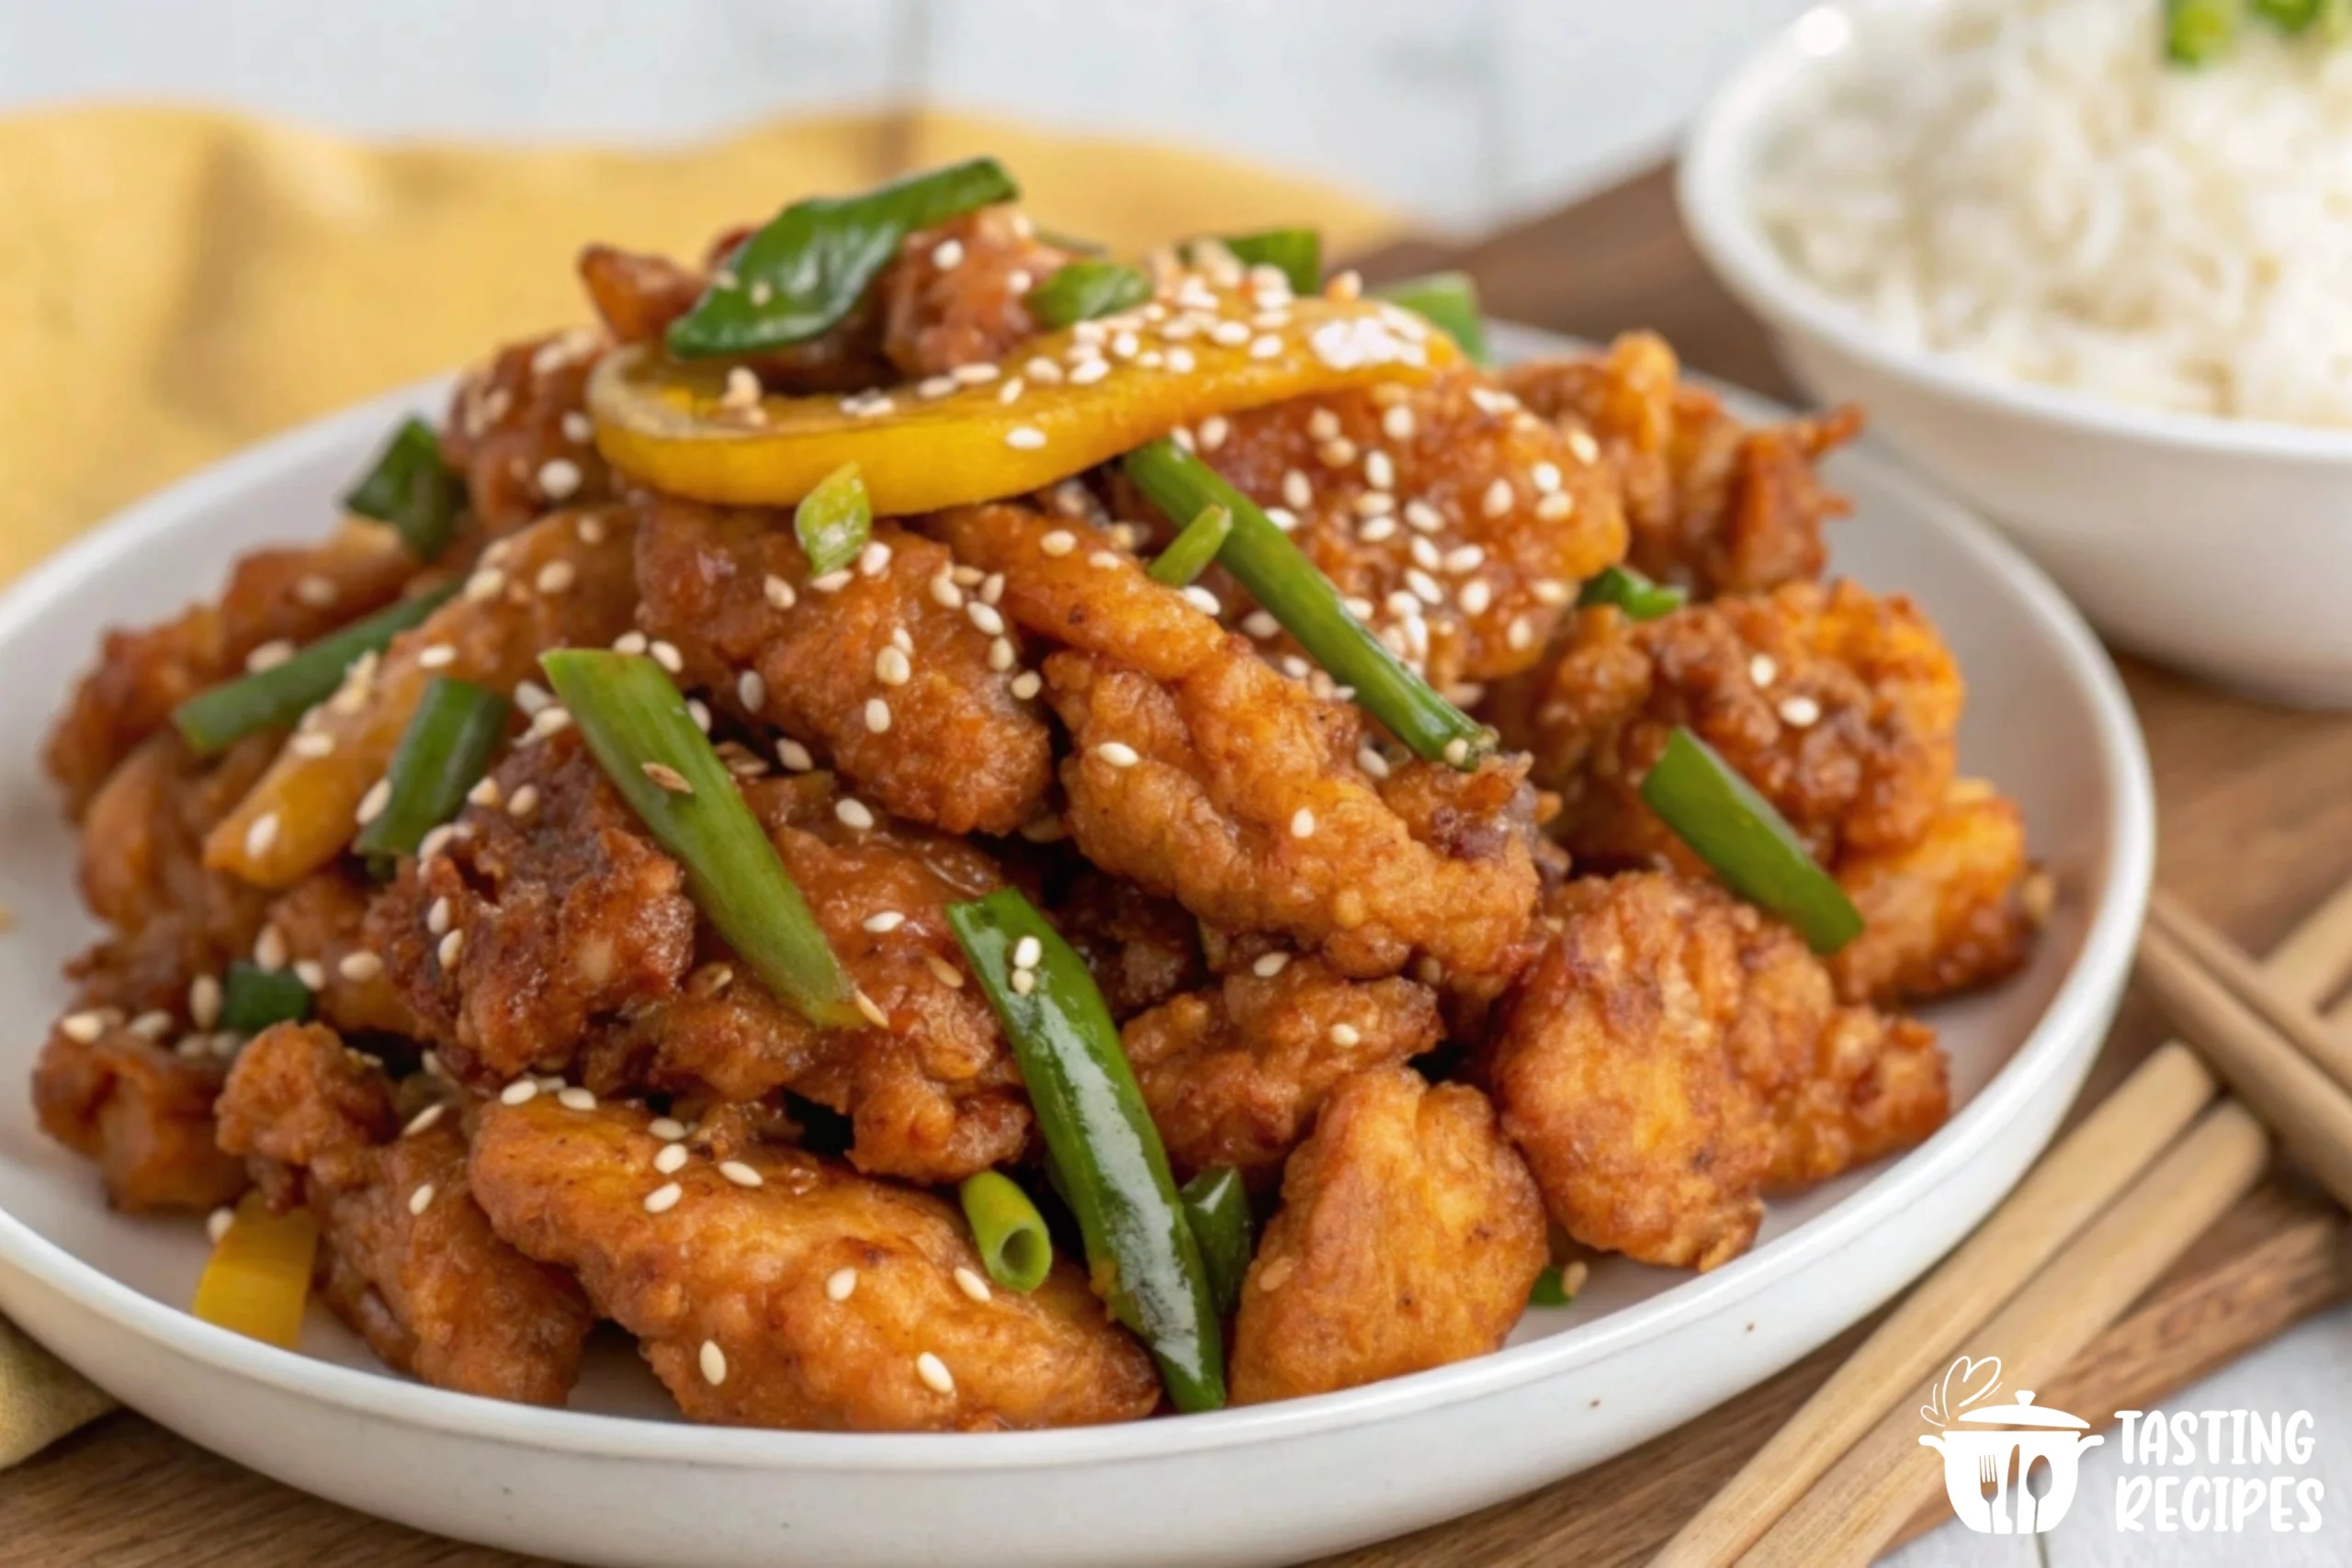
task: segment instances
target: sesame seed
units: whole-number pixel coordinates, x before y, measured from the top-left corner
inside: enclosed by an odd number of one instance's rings
[[[1112,766],[1122,769],[1135,766],[1140,760],[1139,753],[1130,745],[1115,740],[1099,744],[1093,749],[1094,754]]]
[[[437,1123],[447,1110],[447,1102],[436,1100],[417,1112],[403,1127],[401,1136],[411,1136],[424,1133]]]
[[[1798,694],[1786,699],[1780,705],[1779,714],[1783,722],[1793,728],[1802,728],[1815,723],[1821,716],[1821,709],[1817,701],[1810,696]]]
[[[208,1217],[207,1229],[209,1239],[216,1247],[232,1227],[235,1220],[235,1212],[232,1207],[222,1206],[214,1209]]]
[[[1395,469],[1393,460],[1385,451],[1374,450],[1366,454],[1363,464],[1367,482],[1377,490],[1385,491],[1393,488],[1395,481]]]
[[[419,1185],[412,1193],[407,1203],[408,1210],[412,1216],[421,1216],[432,1202],[435,1190],[433,1183]]]
[[[1581,430],[1570,432],[1567,440],[1571,450],[1579,461],[1589,466],[1596,461],[1600,455],[1598,444],[1590,434]]]
[[[1340,436],[1324,444],[1317,451],[1317,458],[1324,466],[1336,469],[1346,468],[1356,461],[1358,450],[1354,443]]]
[[[537,472],[537,484],[542,495],[550,500],[563,500],[576,492],[581,486],[582,476],[579,465],[568,458],[555,457],[542,464]]]
[[[222,999],[222,991],[220,980],[209,975],[198,975],[190,983],[187,994],[187,1007],[191,1021],[199,1030],[210,1030],[218,1020]]]
[[[542,707],[534,716],[528,733],[535,738],[545,739],[560,732],[571,724],[571,716],[564,707],[550,705]]]
[[[1269,333],[1256,338],[1250,345],[1249,355],[1253,360],[1270,360],[1281,355],[1284,345],[1282,338],[1274,333]]]
[[[952,376],[942,374],[927,378],[918,382],[916,389],[918,397],[927,400],[934,400],[947,396],[956,390],[957,384]]]
[[[244,838],[244,850],[248,858],[256,860],[266,854],[278,837],[280,823],[279,816],[275,812],[266,812],[250,824]]]
[[[502,1104],[511,1107],[520,1106],[536,1097],[538,1091],[538,1086],[536,1080],[528,1077],[521,1077],[511,1082],[501,1091],[500,1098]]]
[[[876,819],[870,809],[862,802],[854,797],[844,797],[836,803],[834,809],[837,819],[845,826],[856,830],[866,830],[875,827]]]
[[[975,601],[966,604],[966,614],[971,623],[984,634],[991,636],[1001,635],[1006,627],[1001,614],[991,605],[984,602]]]
[[[1069,384],[1079,386],[1090,385],[1102,379],[1109,373],[1110,367],[1107,361],[1098,357],[1090,357],[1078,360],[1069,372],[1067,378]],[[1008,436],[1008,444],[1020,445],[1012,436]],[[1013,435],[1024,434],[1016,430]],[[1037,443],[1042,446],[1042,435]]]
[[[889,1016],[862,988],[854,992],[854,1000],[860,1013],[876,1028],[888,1029],[890,1025]]]
[[[569,590],[576,581],[576,570],[570,561],[559,559],[547,563],[540,569],[534,581],[537,591],[545,595],[560,594]]]
[[[1204,452],[1215,452],[1222,446],[1227,438],[1230,431],[1229,422],[1222,415],[1212,415],[1202,422],[1198,429],[1199,446]]]
[[[1399,403],[1385,410],[1381,422],[1384,434],[1393,440],[1402,441],[1409,439],[1415,433],[1416,423],[1411,408]]]
[[[1028,969],[1015,969],[1010,976],[1010,986],[1015,993],[1025,996],[1033,993],[1035,984],[1035,972]]]
[[[665,1116],[655,1118],[648,1123],[647,1131],[650,1134],[662,1140],[673,1142],[686,1137],[687,1130],[683,1123],[673,1118]]]
[[[1311,482],[1303,471],[1295,468],[1286,471],[1282,481],[1282,494],[1284,503],[1298,510],[1305,510],[1312,504],[1313,493]]]
[[[1415,596],[1432,606],[1443,604],[1444,592],[1428,573],[1417,568],[1408,570],[1405,575],[1406,585]]]
[[[442,938],[436,951],[436,957],[441,967],[446,970],[454,967],[462,953],[465,933],[461,931],[452,931]]]
[[[991,572],[979,579],[979,596],[984,603],[992,607],[1000,604],[1004,590],[1006,580],[1003,572]]]
[[[664,1184],[647,1195],[643,1201],[643,1208],[648,1213],[661,1214],[668,1212],[676,1206],[683,1197],[683,1188],[677,1182],[672,1181]]]
[[[829,1300],[836,1303],[847,1301],[855,1291],[858,1281],[858,1271],[853,1268],[842,1268],[831,1274],[825,1283],[825,1292]]]
[[[440,896],[427,908],[426,925],[429,933],[437,937],[447,932],[451,928],[452,906],[447,896]]]
[[[954,1380],[945,1364],[934,1354],[925,1350],[916,1358],[916,1371],[921,1381],[935,1393],[944,1395],[952,1395],[955,1391]]]
[[[1316,829],[1317,823],[1315,815],[1310,808],[1302,806],[1293,815],[1290,824],[1290,831],[1293,837],[1303,840],[1311,837]]]
[[[745,708],[755,712],[764,705],[766,692],[764,678],[758,671],[746,669],[740,673],[736,683],[738,703]]]
[[[876,539],[868,543],[860,553],[856,568],[862,575],[869,577],[878,576],[888,567],[894,553],[891,545]]]
[[[1001,405],[1009,405],[1016,401],[1023,395],[1025,385],[1023,378],[1017,376],[1005,380],[999,391],[998,400]]]
[[[1394,519],[1384,514],[1367,520],[1358,530],[1358,538],[1365,543],[1374,544],[1384,542],[1396,532],[1396,525]]]
[[[1012,955],[1012,966],[1017,969],[1035,969],[1042,960],[1044,951],[1040,940],[1033,935],[1023,935],[1016,943]]]
[[[1016,662],[1017,654],[1013,645],[1008,638],[1001,636],[991,639],[987,659],[989,668],[993,671],[1001,673],[1012,670]]]
[[[294,586],[295,596],[301,604],[313,608],[323,608],[333,605],[339,596],[337,587],[333,581],[316,574],[306,574],[299,579]]]
[[[381,976],[384,969],[383,960],[374,953],[363,950],[350,953],[344,956],[337,965],[338,971],[345,979],[356,983],[366,983]]]
[[[297,649],[290,640],[279,638],[266,642],[256,647],[245,657],[244,667],[248,672],[257,673],[282,664],[291,658]]]
[[[756,373],[747,367],[736,366],[729,369],[720,400],[722,407],[740,412],[759,405],[762,394],[762,385]]]
[[[533,815],[538,801],[538,793],[536,784],[526,784],[517,789],[506,803],[505,810],[510,817],[519,819],[526,818]]]
[[[1523,651],[1533,645],[1535,638],[1533,627],[1524,615],[1514,617],[1507,629],[1506,643],[1512,650]],[[1469,609],[1467,592],[1464,596],[1464,608]],[[1485,583],[1481,582],[1471,586],[1483,588]]]
[[[1490,606],[1492,594],[1491,587],[1484,579],[1471,581],[1461,589],[1458,603],[1464,613],[1473,616],[1483,615]]]
[[[131,1021],[128,1026],[130,1032],[153,1042],[172,1030],[175,1021],[170,1013],[158,1010],[152,1010],[141,1013]]]
[[[649,642],[648,651],[660,666],[673,675],[682,673],[684,666],[683,655],[672,642],[658,639]]]
[[[586,1111],[594,1110],[598,1100],[593,1091],[582,1086],[570,1085],[559,1089],[557,1096],[558,1102],[565,1108],[576,1111]]]
[[[93,1043],[101,1036],[106,1027],[106,1017],[100,1012],[93,1010],[74,1013],[62,1019],[59,1027],[68,1038],[81,1043]]]
[[[322,731],[308,731],[295,735],[289,743],[289,749],[295,755],[308,759],[322,759],[333,754],[337,747],[334,735]]]
[[[807,772],[814,767],[814,759],[805,745],[787,737],[777,739],[775,750],[779,762],[790,772]]]
[[[1252,973],[1261,978],[1271,978],[1280,974],[1290,961],[1290,955],[1285,952],[1274,951],[1262,954],[1253,962]]]
[[[728,1363],[722,1349],[715,1341],[706,1340],[700,1346],[697,1358],[700,1373],[708,1384],[718,1387],[725,1382],[728,1373]]]
[[[1492,481],[1484,493],[1481,505],[1484,514],[1491,518],[1500,517],[1510,510],[1514,502],[1514,494],[1509,479],[1498,478]]]
[[[1208,332],[1212,341],[1222,346],[1238,348],[1250,342],[1252,334],[1247,323],[1239,321],[1225,320],[1218,322]]]
[[[797,602],[797,594],[789,582],[780,576],[770,574],[764,578],[763,593],[769,604],[779,610],[790,610]]]
[[[759,1171],[745,1163],[735,1160],[720,1162],[718,1168],[719,1174],[732,1184],[748,1189],[762,1187],[763,1179]]]
[[[1561,521],[1571,515],[1575,508],[1574,497],[1564,491],[1546,495],[1540,499],[1534,510],[1539,520],[1550,522]]]
[[[1039,548],[1046,556],[1057,558],[1068,555],[1075,549],[1077,543],[1076,536],[1069,530],[1055,529],[1043,536],[1039,541]]]
[[[897,910],[885,909],[866,918],[862,923],[862,929],[869,932],[882,934],[895,931],[904,924],[906,918],[904,914]]]
[[[964,258],[965,251],[960,240],[951,237],[941,241],[931,252],[931,264],[940,271],[953,270]]]
[[[652,1162],[656,1173],[666,1175],[675,1174],[688,1163],[690,1153],[685,1145],[680,1142],[667,1142],[658,1150]]]
[[[1468,741],[1464,738],[1456,737],[1448,741],[1442,750],[1443,759],[1450,764],[1458,766],[1467,760],[1468,752]]]
[[[273,923],[264,926],[256,938],[254,953],[254,963],[261,968],[274,972],[285,968],[289,957],[286,938],[278,927]]]
[[[695,793],[689,782],[673,767],[658,761],[649,761],[639,765],[642,774],[667,793],[690,795]]]
[[[1043,432],[1034,427],[1021,426],[1008,432],[1005,437],[1005,444],[1010,447],[1022,450],[1034,450],[1041,448],[1046,444],[1046,437]]]
[[[954,1271],[955,1281],[963,1293],[977,1303],[990,1301],[992,1292],[986,1280],[967,1266],[958,1266]]]
[[[1386,758],[1375,749],[1369,745],[1360,748],[1357,759],[1360,768],[1368,775],[1376,780],[1385,780],[1390,776],[1391,769]]]
[[[436,643],[421,649],[416,660],[421,669],[435,670],[444,668],[454,662],[458,652],[451,644]]]
[[[1042,678],[1035,671],[1024,671],[1010,682],[1010,692],[1018,699],[1026,700],[1035,697],[1042,689]]]
[[[1295,1269],[1295,1259],[1286,1256],[1271,1260],[1258,1274],[1257,1284],[1261,1292],[1270,1293],[1279,1290],[1289,1280]]]
[[[1759,653],[1753,656],[1749,661],[1748,671],[1752,682],[1758,688],[1766,688],[1771,685],[1777,677],[1778,668],[1776,661],[1769,655]]]
[[[616,637],[612,645],[614,651],[632,655],[643,655],[648,651],[649,640],[643,631],[631,629]]]
[[[292,966],[293,972],[305,987],[314,993],[324,989],[327,980],[324,965],[315,959],[302,959],[295,962]]]
[[[1179,591],[1186,602],[1204,615],[1214,618],[1222,615],[1222,605],[1214,593],[1197,584],[1190,584]]]
[[[1434,534],[1444,528],[1443,515],[1423,500],[1415,499],[1407,502],[1401,511],[1407,525],[1425,535]]]
[[[870,733],[879,734],[887,732],[891,725],[891,711],[886,700],[878,696],[867,699],[864,708],[864,721],[866,728]]]
[[[930,591],[933,600],[945,609],[960,609],[965,604],[964,593],[948,572],[944,571],[931,579]]]

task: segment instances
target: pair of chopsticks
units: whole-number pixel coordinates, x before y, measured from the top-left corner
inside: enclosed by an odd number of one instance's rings
[[[2352,1001],[2324,1021],[2312,1010],[2352,974],[2352,884],[2311,914],[2261,965],[2164,893],[2155,895],[2138,953],[2140,978],[2203,1055],[2175,1040],[2160,1047],[2048,1153],[1999,1208],[1901,1304],[1655,1559],[1656,1568],[1828,1568],[1869,1563],[1941,1486],[1940,1471],[1918,1455],[1918,1409],[1954,1355],[1998,1355],[2006,1386],[2030,1390],[2052,1380],[2259,1179],[2269,1159],[2266,1123],[2341,1203],[2352,1208],[2352,1048],[2331,1026],[2352,1023]],[[2236,1093],[2219,1100],[2211,1065]]]

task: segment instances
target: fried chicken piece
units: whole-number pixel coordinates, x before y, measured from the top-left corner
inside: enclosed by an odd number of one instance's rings
[[[662,1146],[641,1111],[613,1104],[574,1112],[542,1096],[522,1105],[483,1108],[470,1156],[474,1191],[501,1235],[537,1259],[576,1271],[595,1308],[639,1337],[649,1362],[690,1418],[712,1423],[827,1430],[982,1430],[1083,1425],[1141,1417],[1158,1404],[1159,1380],[1144,1349],[1109,1321],[1075,1262],[1064,1259],[1035,1293],[967,1289],[959,1275],[986,1285],[981,1262],[954,1209],[932,1195],[868,1179],[791,1147],[734,1144],[735,1180],[704,1156],[664,1177],[652,1164]],[[674,1190],[679,1196],[664,1211],[649,1212],[650,1194]]]
[[[706,932],[701,963],[677,995],[635,1005],[594,1032],[583,1051],[582,1081],[602,1095],[650,1089],[733,1103],[759,1100],[782,1087],[852,1119],[851,1161],[862,1170],[931,1184],[948,1184],[1021,1156],[1033,1124],[1017,1066],[944,914],[944,905],[982,896],[1003,880],[991,859],[967,843],[884,818],[867,829],[846,827],[833,809],[841,798],[828,774],[749,781],[743,791],[853,982],[888,1021],[888,1027],[828,1031],[812,1025],[736,965],[721,942]]]
[[[484,366],[466,375],[456,389],[439,437],[444,461],[464,478],[472,513],[492,536],[512,533],[549,510],[597,506],[614,497],[613,477],[594,444],[585,404],[586,380],[610,344],[595,328],[575,328],[506,344]]]
[[[1435,1047],[1442,1034],[1435,993],[1398,976],[1363,983],[1346,979],[1318,957],[1291,958],[1277,949],[1229,974],[1215,987],[1184,995],[1128,1022],[1122,1032],[1125,1048],[1180,1179],[1211,1166],[1233,1165],[1254,1189],[1272,1186],[1335,1084],[1360,1069],[1401,1063]]]
[[[2003,978],[2023,965],[2049,903],[2050,883],[2029,866],[2023,819],[2018,807],[1981,780],[1956,780],[1920,840],[1904,850],[1849,855],[1838,864],[1838,878],[1865,919],[1862,932],[1830,959],[1830,968],[1842,998],[1883,1005],[1931,999]]]
[[[673,321],[690,310],[704,292],[707,278],[699,272],[662,255],[631,252],[605,244],[589,244],[579,253],[575,266],[591,304],[608,334],[619,344],[659,343]]]
[[[1650,1263],[1710,1269],[1747,1250],[1762,1218],[1761,1194],[1808,1185],[1927,1137],[1950,1111],[1945,1059],[1926,1025],[1838,1003],[1827,970],[1792,932],[1707,883],[1642,874],[1570,883],[1553,904],[1561,928],[1513,994],[1487,1069],[1507,1133],[1528,1158],[1553,1217],[1580,1242]]]
[[[35,1066],[32,1087],[35,1113],[46,1134],[98,1166],[110,1206],[130,1213],[173,1210],[206,1211],[234,1199],[247,1184],[243,1168],[215,1146],[212,1108],[226,1076],[226,1064],[208,1054],[186,1057],[126,1025],[120,1010],[71,1013],[51,1030]]]
[[[1012,646],[978,623],[997,624],[986,605],[969,606],[952,575],[955,560],[940,544],[887,523],[875,527],[865,558],[833,592],[816,591],[786,514],[716,509],[660,498],[648,506],[638,539],[643,627],[680,649],[689,682],[718,694],[721,704],[819,746],[857,786],[896,814],[956,832],[1009,833],[1039,812],[1051,780],[1050,739],[1038,707],[1013,695]]]
[[[906,238],[899,259],[884,271],[875,286],[883,319],[883,349],[893,366],[909,380],[951,372],[966,364],[996,363],[1024,340],[1045,330],[1026,308],[1026,295],[1071,259],[1070,254],[1037,240],[1027,217],[1010,205],[980,209]]]
[[[403,860],[396,880],[371,905],[365,929],[368,949],[379,955],[401,997],[451,1069],[477,1080],[500,1081],[530,1069],[561,1071],[592,1018],[673,993],[694,958],[696,915],[680,866],[659,848],[608,782],[574,729],[516,748],[494,771],[498,805],[469,804],[458,818],[462,830],[431,858]]]
[[[1791,583],[1764,597],[1720,599],[1638,624],[1610,606],[1583,611],[1542,669],[1499,691],[1486,711],[1509,743],[1533,752],[1536,782],[1563,794],[1559,835],[1577,859],[1621,866],[1668,863],[1696,874],[1704,869],[1638,798],[1638,785],[1677,725],[1689,726],[1778,808],[1819,860],[1835,867],[1842,854],[1901,849],[1917,841],[1937,812],[1954,773],[1963,689],[1958,665],[1924,614],[1905,595],[1875,598],[1856,583]]]
[[[45,743],[44,765],[64,790],[70,813],[78,821],[104,781],[136,747],[165,727],[172,710],[189,696],[245,673],[248,659],[275,644],[300,646],[395,599],[418,568],[393,531],[374,523],[350,522],[318,545],[266,548],[239,557],[218,602],[192,604],[176,616],[142,629],[108,629],[93,668],[83,677]]]
[[[1206,983],[1208,976],[1198,921],[1179,904],[1083,864],[1049,905],[1056,926],[1087,965],[1114,1021],[1121,1022]]]
[[[306,1201],[320,1222],[324,1297],[386,1363],[437,1387],[516,1402],[560,1406],[575,1380],[593,1320],[580,1289],[566,1274],[526,1258],[499,1239],[469,1190],[466,1143],[453,1107],[403,1132],[389,1078],[322,1025],[279,1024],[256,1036],[239,1056],[220,1100],[220,1147],[251,1162],[259,1184],[281,1211]]]
[[[198,757],[174,730],[166,729],[138,744],[89,801],[79,845],[79,885],[91,912],[129,938],[157,926],[177,928],[176,941],[187,958],[185,976],[219,970],[230,959],[248,953],[261,925],[267,896],[203,864],[205,836],[230,812],[267,766],[277,744],[270,737],[248,737],[217,758]]]
[[[1510,674],[1533,665],[1581,581],[1623,556],[1627,537],[1611,471],[1577,455],[1559,430],[1509,405],[1483,372],[1463,367],[1418,387],[1392,384],[1317,399],[1295,399],[1229,417],[1229,434],[1202,456],[1254,501],[1298,519],[1291,536],[1391,649],[1442,689]],[[1269,646],[1295,658],[1301,651],[1228,578],[1212,584],[1243,626]]]
[[[1476,1089],[1458,1084],[1432,1088],[1408,1068],[1388,1066],[1351,1074],[1334,1087],[1311,1135],[1290,1159],[1283,1181],[1283,1207],[1267,1226],[1244,1283],[1229,1366],[1232,1402],[1246,1404],[1332,1392],[1441,1366],[1498,1349],[1525,1310],[1530,1292],[1548,1258],[1543,1205],[1525,1164],[1498,1133],[1493,1109]]]
[[[1541,416],[1555,422],[1579,445],[1594,439],[1618,474],[1631,533],[1630,563],[1654,579],[1690,587],[1700,597],[1764,592],[1787,582],[1818,577],[1826,560],[1821,525],[1849,513],[1849,502],[1823,487],[1814,468],[1821,457],[1859,434],[1863,416],[1852,406],[1773,426],[1747,427],[1727,413],[1714,394],[1679,381],[1676,355],[1660,337],[1639,332],[1621,336],[1602,356],[1531,362],[1501,372],[1499,381]]]
[[[1417,761],[1365,770],[1365,721],[1354,706],[1320,699],[1275,671],[1175,592],[1151,581],[1134,561],[1085,538],[1057,555],[1062,526],[1020,506],[995,505],[944,513],[938,523],[961,559],[1007,577],[1002,607],[1023,627],[1068,646],[1045,663],[1047,694],[1072,736],[1073,750],[1060,769],[1077,847],[1100,868],[1175,898],[1204,922],[1228,932],[1281,932],[1358,979],[1395,973],[1418,953],[1464,987],[1500,987],[1524,960],[1537,881],[1532,850],[1533,800],[1520,761],[1488,757],[1470,773]]]
[[[289,964],[314,993],[316,1017],[343,1033],[377,1033],[414,1037],[424,1031],[366,938],[366,919],[375,893],[349,869],[338,864],[312,874],[270,905],[266,923],[277,931]]]

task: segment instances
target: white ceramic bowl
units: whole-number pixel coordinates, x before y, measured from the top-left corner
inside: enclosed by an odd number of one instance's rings
[[[2235,686],[2298,704],[2352,706],[2352,433],[2159,412],[1996,376],[1945,356],[1890,344],[1859,310],[1826,293],[1790,265],[1752,218],[1749,175],[1779,126],[1799,123],[1819,99],[1826,72],[1856,43],[1849,8],[1826,4],[1803,15],[1730,79],[1698,121],[1686,144],[1679,178],[1682,216],[1699,248],[1725,286],[1770,325],[1791,374],[1818,400],[1861,402],[1874,432],[2014,533],[2114,641]]]
[[[110,1213],[91,1168],[39,1134],[24,1088],[39,1036],[64,999],[55,967],[91,935],[72,891],[72,846],[35,761],[39,739],[102,624],[164,613],[216,580],[227,558],[265,539],[314,535],[396,412],[443,405],[437,384],[358,409],[271,443],[137,506],[22,581],[1,603],[0,759],[0,897],[23,922],[1,945],[0,1311],[126,1402],[201,1444],[302,1489],[429,1530],[591,1564],[1068,1567],[1286,1563],[1392,1535],[1503,1499],[1617,1454],[1770,1375],[1863,1316],[1949,1249],[2005,1193],[2043,1145],[2095,1054],[2121,987],[2152,867],[2152,804],[2143,745],[2113,670],[2082,622],[2039,572],[1958,507],[1866,451],[1839,457],[1833,475],[1861,504],[1837,537],[1839,568],[1869,582],[1917,590],[1963,658],[1973,695],[1963,761],[2016,795],[2063,891],[2058,914],[2032,964],[2008,986],[1933,1013],[1953,1057],[1957,1115],[1920,1149],[1772,1207],[1758,1247],[1705,1277],[1608,1262],[1573,1308],[1532,1313],[1502,1353],[1334,1396],[1091,1430],[977,1436],[849,1436],[695,1427],[680,1421],[625,1343],[600,1340],[571,1410],[550,1411],[448,1393],[389,1374],[322,1310],[314,1309],[299,1355],[236,1337],[184,1313],[205,1251],[200,1225]]]

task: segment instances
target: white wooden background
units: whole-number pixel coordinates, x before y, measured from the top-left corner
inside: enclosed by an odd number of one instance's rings
[[[1464,232],[1558,204],[1661,153],[1715,79],[1807,0],[0,0],[0,111],[65,99],[130,96],[215,100],[368,135],[458,134],[509,139],[681,140],[780,111],[911,98],[1221,147],[1346,183],[1438,227]],[[2175,1409],[2314,1410],[2328,1532],[2312,1536],[2120,1536],[2105,1527],[2120,1459],[2112,1443],[2091,1452],[2076,1516],[2051,1539],[1973,1537],[1954,1525],[1894,1556],[1901,1568],[2309,1568],[2352,1563],[2352,1310],[2321,1318],[2173,1402]]]

